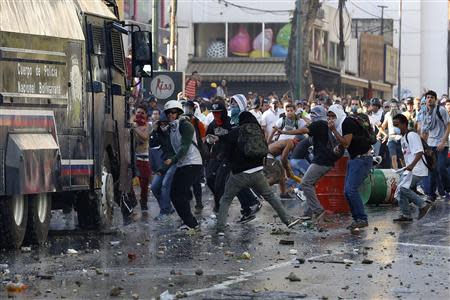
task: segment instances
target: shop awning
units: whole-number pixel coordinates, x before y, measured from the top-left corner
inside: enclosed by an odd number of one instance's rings
[[[197,71],[205,81],[216,81],[224,79],[229,81],[248,82],[286,82],[287,78],[284,66],[285,59],[271,58],[262,59],[239,58],[204,59],[195,58],[190,60],[185,71],[187,75],[191,74],[193,71]]]
[[[368,80],[353,76],[347,75],[341,75],[341,83],[356,87],[364,88],[368,88],[369,84]]]
[[[376,90],[390,93],[391,91],[392,93],[392,85],[386,83],[370,81],[373,90]]]

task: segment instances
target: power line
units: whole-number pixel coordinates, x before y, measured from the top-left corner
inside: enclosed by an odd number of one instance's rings
[[[251,7],[241,5],[233,3],[229,1],[225,0],[218,0],[219,5],[223,3],[224,7],[231,6],[241,9],[241,10],[245,10],[253,12],[269,13],[274,14],[283,14],[290,13],[294,11],[293,9],[289,10],[269,10]]]
[[[380,18],[380,16],[374,14],[363,8],[362,8],[355,3],[354,1],[351,1],[352,4],[361,11],[365,12],[365,13],[377,18]]]

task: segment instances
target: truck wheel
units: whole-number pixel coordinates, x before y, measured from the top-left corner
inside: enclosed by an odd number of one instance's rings
[[[49,226],[51,217],[51,194],[43,193],[29,196],[28,207],[28,223],[25,238],[25,242],[28,244],[36,244],[41,245],[45,243],[47,239]]]
[[[28,215],[28,203],[26,195],[14,195],[12,196],[4,196],[0,197],[0,248],[19,248],[22,244],[25,235]]]
[[[97,229],[110,227],[113,221],[114,193],[114,180],[109,167],[109,159],[106,157],[103,164],[102,171],[102,185],[101,192],[97,193],[92,192],[84,193],[80,193],[77,198],[76,205],[79,226],[84,229]]]

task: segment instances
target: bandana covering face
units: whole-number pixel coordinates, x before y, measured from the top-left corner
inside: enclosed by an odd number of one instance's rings
[[[147,118],[142,114],[137,114],[135,118],[135,120],[139,127],[140,126],[145,126],[147,123]]]
[[[336,115],[335,126],[340,135],[342,135],[342,124],[344,121],[346,117],[346,114],[343,109],[341,105],[337,104],[333,104],[335,105],[330,106],[328,111],[330,112],[330,111],[334,113]]]
[[[218,125],[219,127],[223,125],[222,112],[213,112],[214,120],[214,121],[217,127]]]

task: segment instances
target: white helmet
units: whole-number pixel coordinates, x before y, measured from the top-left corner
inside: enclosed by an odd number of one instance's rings
[[[180,113],[183,113],[184,111],[181,102],[180,102],[176,100],[168,100],[164,106],[164,111],[170,110],[175,108],[180,110]]]

